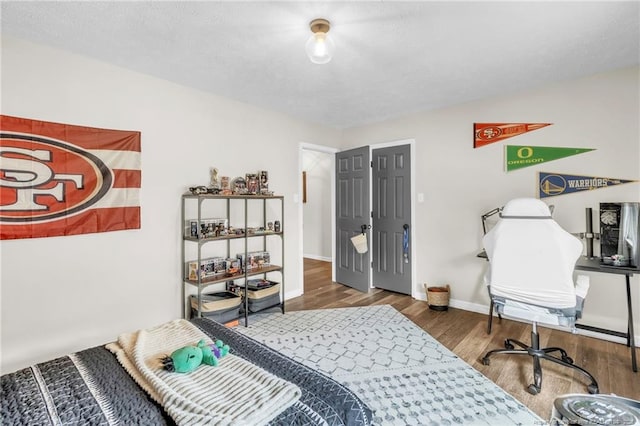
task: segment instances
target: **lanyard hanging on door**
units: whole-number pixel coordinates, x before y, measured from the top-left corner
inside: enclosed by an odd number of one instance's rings
[[[403,226],[403,253],[404,263],[409,263],[409,225],[405,224]]]

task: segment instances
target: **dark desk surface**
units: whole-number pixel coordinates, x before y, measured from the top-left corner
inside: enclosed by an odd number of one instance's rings
[[[601,263],[600,258],[589,258],[585,256],[581,256],[576,263],[575,269],[580,270],[598,272],[615,274],[628,275],[632,276],[636,273],[640,273],[640,269],[637,268],[608,265]]]
[[[579,270],[606,273],[632,276],[637,273],[640,273],[640,269],[638,268],[616,266],[603,264],[598,257],[590,258],[582,256],[576,261],[575,269]],[[488,259],[488,257],[484,249],[476,255],[478,257]]]

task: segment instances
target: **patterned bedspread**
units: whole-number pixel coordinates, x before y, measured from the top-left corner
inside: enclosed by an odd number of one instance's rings
[[[0,425],[106,425],[110,424],[173,425],[173,421],[133,380],[121,366],[111,352],[99,346],[1,376]],[[195,319],[191,321],[213,339],[221,339],[231,346],[231,352],[300,387],[302,395],[298,401],[272,421],[271,425],[312,425],[317,424],[366,426],[371,424],[371,411],[359,398],[343,385],[313,370],[250,338],[207,319]]]

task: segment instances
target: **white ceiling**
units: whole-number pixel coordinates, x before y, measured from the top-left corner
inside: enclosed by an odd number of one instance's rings
[[[336,128],[350,128],[419,111],[430,110],[482,98],[505,95],[551,83],[640,64],[640,1],[588,1],[414,2],[166,2],[1,2],[2,33],[50,45],[236,100],[282,112],[298,118]],[[314,65],[305,56],[304,45],[310,34],[308,23],[319,16],[330,20],[337,53],[328,65]]]

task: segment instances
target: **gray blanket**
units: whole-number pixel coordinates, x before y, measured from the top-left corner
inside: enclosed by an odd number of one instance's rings
[[[171,418],[137,385],[120,365],[112,353],[100,346],[36,365],[1,377],[0,425],[90,425],[127,424],[154,425],[173,424]],[[344,386],[321,374],[304,366],[252,339],[207,319],[195,319],[191,321],[213,339],[221,339],[230,345],[232,353],[249,361],[282,378],[296,384],[302,391],[302,395],[298,401],[272,421],[272,425],[348,425],[365,426],[371,424],[371,412],[361,400]]]

